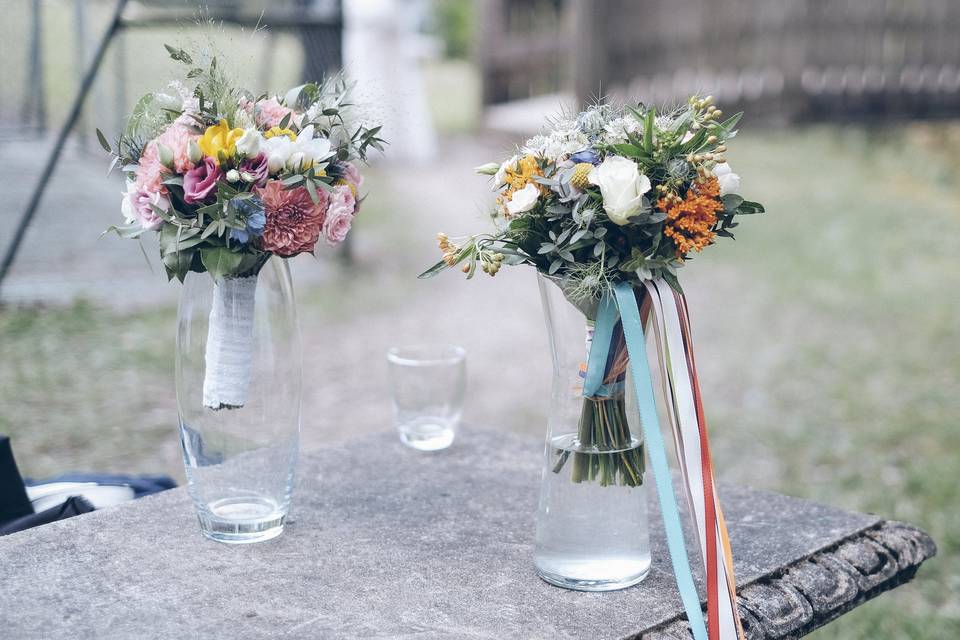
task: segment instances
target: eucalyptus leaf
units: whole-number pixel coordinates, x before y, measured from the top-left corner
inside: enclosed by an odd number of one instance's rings
[[[240,254],[234,253],[224,247],[200,248],[200,256],[202,264],[215,280],[219,280],[226,276],[233,274],[240,265],[242,258]]]

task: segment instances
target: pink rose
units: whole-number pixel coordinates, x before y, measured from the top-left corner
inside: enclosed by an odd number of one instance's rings
[[[217,181],[223,176],[223,172],[214,159],[209,157],[204,157],[202,162],[185,174],[183,179],[184,201],[188,204],[196,204],[201,203],[208,199],[215,191]]]
[[[344,240],[351,229],[356,203],[351,187],[347,185],[341,185],[333,188],[322,230],[326,242],[331,246],[335,246]]]
[[[156,213],[155,207],[163,211],[169,211],[171,205],[167,197],[156,191],[151,192],[139,189],[136,183],[128,182],[128,190],[122,202],[122,211],[128,223],[137,222],[143,228],[149,230],[156,230],[164,223],[163,218]]]

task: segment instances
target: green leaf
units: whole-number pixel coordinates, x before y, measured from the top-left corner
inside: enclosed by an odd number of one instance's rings
[[[105,230],[100,237],[112,232],[117,234],[120,238],[135,239],[140,237],[146,230],[136,224],[124,226],[116,226],[112,225]]]
[[[96,135],[99,142],[102,147],[106,152],[111,153],[112,151],[111,147],[102,131],[98,127],[96,130]]]
[[[661,277],[668,283],[668,285],[678,293],[683,294],[682,288],[677,277],[666,269],[662,269],[660,273]]]
[[[755,202],[747,201],[743,200],[740,204],[735,212],[737,215],[752,214],[760,214],[765,213],[765,209],[762,204]]]
[[[419,279],[427,279],[433,277],[450,266],[441,260],[425,271],[418,276]]]
[[[311,199],[314,204],[319,204],[319,198],[316,187],[313,180],[305,180],[305,185],[309,195]]]
[[[285,129],[289,126],[291,118],[291,112],[288,112],[282,119],[278,125],[280,129]]]
[[[200,256],[202,264],[215,280],[219,280],[226,276],[233,274],[240,264],[242,260],[242,255],[231,252],[225,247],[200,248]]]
[[[735,194],[727,194],[721,198],[724,205],[724,210],[728,212],[732,212],[738,209],[745,200],[740,196]]]
[[[643,149],[634,145],[626,143],[612,144],[611,148],[621,155],[628,156],[647,156]]]
[[[650,107],[647,112],[645,117],[643,145],[644,149],[648,154],[652,152],[653,148],[653,130],[655,122],[655,108]]]
[[[719,125],[726,133],[731,133],[739,122],[745,112],[741,111],[734,115],[729,118]]]
[[[195,249],[183,251],[165,251],[161,250],[163,263],[169,278],[175,277],[182,282],[189,271],[195,253]]]

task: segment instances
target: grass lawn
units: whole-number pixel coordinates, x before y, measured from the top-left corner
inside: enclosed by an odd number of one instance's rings
[[[744,178],[744,194],[765,203],[770,213],[743,226],[736,242],[723,243],[692,263],[683,275],[692,306],[701,375],[722,478],[916,523],[933,534],[941,554],[920,571],[920,580],[861,608],[816,635],[820,638],[960,638],[960,543],[957,480],[960,445],[960,276],[955,239],[960,237],[960,169],[956,128],[913,128],[895,134],[825,127],[745,134],[732,144],[731,163]],[[25,474],[41,475],[70,468],[178,473],[178,451],[170,409],[173,405],[173,340],[175,309],[169,306],[123,315],[78,301],[67,308],[0,308],[0,432],[11,435]],[[358,318],[342,316],[335,286],[322,295],[301,296],[302,317],[362,331]],[[393,234],[395,222],[375,219],[380,213],[371,197],[368,232],[375,240]],[[382,262],[362,268],[389,272],[394,263],[386,253]],[[404,253],[402,242],[382,242],[385,252]],[[389,204],[392,195],[386,186],[375,198]],[[522,414],[527,408],[517,406],[504,414]],[[542,433],[540,421],[525,428]],[[363,316],[379,312],[368,304]],[[395,299],[384,313],[397,312]]]

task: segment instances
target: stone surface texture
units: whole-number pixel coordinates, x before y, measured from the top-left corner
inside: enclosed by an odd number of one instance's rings
[[[450,450],[427,455],[403,447],[392,433],[365,437],[301,456],[292,517],[283,535],[271,542],[231,547],[202,538],[188,494],[182,489],[0,539],[0,636],[11,638],[352,638],[567,639],[636,638],[661,640],[690,637],[672,576],[656,507],[651,504],[653,568],[644,583],[622,591],[599,594],[562,590],[537,579],[532,566],[533,523],[543,454],[541,442],[499,432],[468,428]],[[882,592],[912,578],[919,565],[937,551],[929,537],[913,527],[779,495],[726,486],[720,490],[731,535],[740,592],[740,605],[749,638],[798,638]]]

